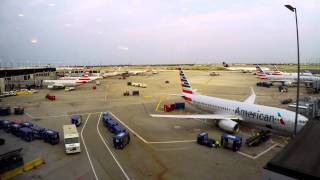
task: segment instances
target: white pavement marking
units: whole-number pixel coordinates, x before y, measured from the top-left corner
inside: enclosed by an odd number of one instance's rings
[[[98,120],[97,127],[97,131],[102,141],[110,153],[117,164],[123,173],[127,180],[130,180],[129,176],[128,176],[118,161],[115,156],[110,149],[106,143],[106,142],[102,136],[100,132],[98,127],[100,122],[102,113],[101,113]]]
[[[129,127],[118,118],[111,112],[109,112],[112,116],[116,118],[119,122],[132,132],[134,134],[141,140],[145,143],[148,144],[148,141],[147,141],[143,138],[137,133]]]
[[[91,167],[94,174],[96,180],[98,180],[98,178],[95,171],[94,167],[89,154],[84,140],[83,135],[83,130],[84,130],[88,120],[91,114],[89,112],[89,114],[83,127],[80,134],[81,134],[81,138],[83,142],[87,156]]]
[[[33,119],[34,117],[28,113],[25,113],[26,115]]]
[[[279,144],[274,144],[274,145],[270,147],[256,156],[255,155],[255,159],[261,156],[269,151],[278,145]]]
[[[182,140],[180,141],[166,141],[152,142],[147,142],[150,144],[164,144],[179,143],[183,143],[192,142],[196,142],[196,140]]]
[[[195,142],[195,140],[188,140],[172,141],[165,141],[153,142],[149,142],[146,140],[136,132],[133,130],[127,125],[123,122],[111,112],[108,112],[114,117],[123,125],[128,129],[142,141],[147,144],[162,144],[160,143],[164,144],[177,143],[182,143]]]
[[[49,118],[64,117],[71,116],[71,114],[69,115],[62,115],[48,116],[41,116],[35,117],[37,116],[32,116],[31,114],[25,113],[26,115],[32,118],[39,119]],[[86,113],[82,113],[76,115],[82,115],[93,114],[102,113],[100,112],[88,112]]]
[[[256,159],[263,155],[275,147],[279,145],[279,143],[278,145],[277,143],[273,145],[264,151],[259,154],[255,156],[252,156],[248,154],[238,151],[237,152],[237,153],[249,158],[254,159]]]

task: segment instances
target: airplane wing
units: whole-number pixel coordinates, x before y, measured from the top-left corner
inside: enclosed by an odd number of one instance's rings
[[[256,95],[252,87],[251,88],[251,95],[243,102],[245,103],[254,104],[255,103]]]
[[[187,119],[206,119],[219,120],[223,119],[238,120],[242,120],[242,117],[234,115],[216,114],[204,114],[186,115],[170,115],[154,114],[150,114],[151,117],[159,117],[170,118]]]

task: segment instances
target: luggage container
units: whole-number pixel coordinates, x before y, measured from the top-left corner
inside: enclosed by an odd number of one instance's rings
[[[165,112],[170,112],[171,110],[170,106],[166,104],[165,104],[163,108]]]
[[[75,124],[78,128],[81,124],[82,120],[82,116],[80,115],[72,115],[71,118],[71,124]]]
[[[177,102],[175,103],[176,109],[183,109],[181,110],[185,109],[185,103],[183,102]]]
[[[22,128],[22,126],[20,124],[14,123],[10,125],[10,132],[14,135],[18,137],[19,137],[20,134],[19,133],[20,128]]]
[[[39,139],[43,139],[44,133],[46,129],[42,127],[35,125],[34,125],[29,128],[32,130],[34,138]]]
[[[113,126],[111,129],[111,133],[115,134],[119,134],[119,133],[127,131],[126,130],[126,129],[122,127],[122,126],[118,124],[118,125]]]
[[[23,115],[24,113],[24,107],[18,106],[19,107],[15,107],[14,110],[14,114],[17,115]]]
[[[21,123],[21,126],[24,127],[29,127],[29,128],[33,126],[33,123],[26,121],[28,122],[25,122]]]
[[[130,140],[130,136],[128,132],[126,131],[124,132],[122,132],[113,136],[113,140],[114,148],[117,149],[122,149],[127,145],[129,144]]]
[[[173,111],[176,109],[176,104],[170,104],[170,110]]]
[[[21,129],[20,127],[19,134],[20,138],[28,142],[29,142],[34,140],[34,137],[31,129],[27,127],[22,127]]]
[[[132,96],[139,96],[140,95],[138,90],[134,90],[136,91],[132,91]]]
[[[231,149],[234,151],[238,151],[241,147],[242,143],[242,137],[236,135],[232,135],[227,133],[224,133],[221,137],[221,144],[224,148]]]
[[[2,123],[2,128],[5,132],[9,133],[11,129],[10,128],[13,123],[14,125],[14,122],[8,120],[4,120]]]
[[[11,107],[9,106],[3,106],[1,107],[0,108],[0,116],[6,116],[11,114]]]
[[[48,100],[52,100],[50,101],[56,100],[56,97],[53,95],[47,94],[46,97]]]
[[[113,133],[113,127],[118,125],[118,123],[112,120],[109,120],[107,123],[107,127],[110,132]]]
[[[58,144],[59,142],[59,132],[53,130],[47,129],[43,132],[43,136],[44,142],[49,143],[53,145]]]
[[[118,124],[118,123],[111,119],[110,119],[106,121],[106,126],[110,132],[111,131],[112,131],[113,126],[119,125]]]
[[[0,120],[0,129],[3,129],[4,124],[5,124],[10,121],[6,120]]]
[[[208,147],[213,147],[214,143],[215,145],[215,140],[211,138],[209,138],[208,134],[209,133],[203,132],[199,134],[198,133],[197,139],[197,143],[201,145],[204,145]]]

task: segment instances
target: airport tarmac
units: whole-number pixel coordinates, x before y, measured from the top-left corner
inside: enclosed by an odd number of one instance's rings
[[[44,157],[46,163],[35,170],[22,174],[14,179],[131,179],[257,179],[261,176],[262,168],[286,143],[287,139],[280,136],[274,135],[270,141],[258,147],[249,148],[244,145],[238,153],[225,149],[209,148],[196,144],[195,140],[198,133],[204,131],[217,140],[223,132],[211,122],[199,120],[186,120],[158,118],[150,118],[149,113],[162,113],[163,103],[182,101],[179,97],[168,95],[181,93],[178,71],[167,71],[149,76],[132,76],[123,81],[115,77],[102,80],[96,90],[91,89],[94,84],[90,83],[77,87],[76,91],[52,90],[42,89],[37,94],[4,98],[2,104],[8,104],[12,106],[20,105],[25,107],[25,116],[8,116],[1,119],[20,120],[29,120],[38,125],[60,131],[60,144],[53,146],[38,140],[28,143],[10,134],[0,131],[0,137],[6,138],[6,144],[1,147],[0,154],[22,146],[25,163],[39,156]],[[280,99],[295,98],[295,88],[290,88],[288,93],[279,93],[277,87],[265,88],[256,86],[257,79],[250,74],[231,72],[221,72],[219,76],[208,76],[209,72],[203,71],[185,71],[187,76],[193,88],[200,93],[207,95],[242,101],[250,94],[250,87],[253,87],[257,96],[256,103],[269,106],[286,107],[280,104]],[[100,119],[101,112],[111,112],[130,132],[132,142],[123,150],[115,150],[112,145],[112,136],[103,125]],[[64,151],[62,125],[69,124],[70,114],[83,114],[84,121],[78,129],[81,135],[81,153],[67,156]],[[241,124],[239,135],[245,138],[249,136],[255,129],[246,124]],[[139,82],[147,84],[148,88],[140,88],[127,86],[128,81]],[[202,113],[187,105],[186,111],[171,112],[176,114],[189,113]],[[123,91],[140,90],[140,96],[123,96]],[[47,93],[55,95],[57,101],[50,101],[44,98]],[[307,94],[302,87],[302,96]],[[167,79],[169,83],[165,83]]]

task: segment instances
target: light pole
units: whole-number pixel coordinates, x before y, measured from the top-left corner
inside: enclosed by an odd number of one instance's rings
[[[298,62],[298,66],[297,87],[296,104],[296,112],[295,117],[294,132],[294,136],[296,135],[297,131],[298,112],[299,105],[299,101],[300,79],[300,60],[299,43],[299,37],[298,28],[297,13],[297,9],[293,7],[290,5],[286,5],[284,6],[290,10],[295,13],[296,29],[297,45],[297,50]]]

